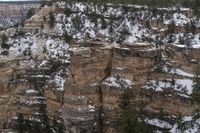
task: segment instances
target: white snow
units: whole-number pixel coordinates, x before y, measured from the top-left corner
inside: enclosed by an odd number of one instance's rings
[[[33,36],[34,37],[28,36],[24,37],[21,37],[17,39],[10,39],[8,43],[12,46],[10,47],[9,51],[9,54],[12,56],[23,56],[23,55],[25,51],[30,52],[30,54],[35,55],[37,54],[38,44],[34,42],[35,37]]]
[[[30,90],[26,90],[26,93],[29,93],[27,94],[32,93],[37,93],[39,92],[33,89],[28,89]]]
[[[67,55],[67,51],[69,47],[69,45],[65,43],[65,42],[58,39],[54,39],[48,38],[44,47],[47,49],[46,55],[47,53],[48,57],[49,58],[62,61],[63,63],[66,62],[64,63],[69,63],[71,62],[69,60],[70,56],[68,53]],[[65,58],[60,58],[63,57]]]
[[[172,24],[170,23],[174,22],[176,26],[183,26],[191,21],[190,20],[190,19],[185,16],[184,14],[180,13],[175,13],[173,14],[171,19],[166,19],[164,22],[164,24]]]
[[[50,83],[54,83],[56,88],[54,88],[58,91],[64,91],[64,89],[65,79],[62,77],[58,75],[56,75],[53,79],[48,82]]]
[[[171,129],[172,127],[173,126],[168,123],[162,120],[156,119],[150,119],[146,118],[145,121],[147,123],[154,126],[165,129]]]
[[[68,51],[72,51],[74,55],[88,54],[91,54],[92,52],[90,48],[84,47],[79,47],[77,48],[73,47],[75,48],[69,48]]]
[[[194,74],[191,74],[186,72],[182,70],[177,68],[173,68],[163,67],[163,71],[169,73],[175,74],[186,77],[194,77]]]
[[[117,79],[116,77],[109,77],[102,83],[109,86],[116,87],[118,88],[123,87],[128,88],[126,87],[131,88],[133,87],[130,87],[134,84],[133,83],[131,80],[122,78]]]
[[[200,122],[199,124],[200,119],[195,120],[191,117],[193,116],[184,116],[181,121],[180,124],[182,125],[179,125],[176,123],[170,131],[170,133],[198,133],[199,131]],[[182,129],[180,129],[180,126],[181,126]]]
[[[192,94],[192,89],[193,81],[190,79],[174,79],[174,86],[171,80],[169,79],[165,79],[167,80],[160,81],[152,80],[147,83],[147,85],[143,86],[143,88],[148,89],[153,89],[155,91],[163,91],[165,89],[173,89],[178,92],[176,93],[181,96],[187,97]]]
[[[91,105],[88,105],[89,111],[90,112],[95,112],[95,107]]]

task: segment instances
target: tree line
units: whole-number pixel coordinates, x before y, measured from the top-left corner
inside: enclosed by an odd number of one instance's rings
[[[131,4],[146,5],[152,7],[169,7],[174,6],[178,4],[179,4],[184,7],[194,8],[195,7],[200,7],[200,0],[65,0],[68,2],[86,2],[101,3],[105,3],[122,4]]]

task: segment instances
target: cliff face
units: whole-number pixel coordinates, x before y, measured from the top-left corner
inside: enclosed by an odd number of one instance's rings
[[[119,96],[123,92],[123,88],[118,84],[119,78],[127,82],[132,88],[135,94],[138,107],[145,115],[154,117],[158,116],[161,110],[169,116],[176,115],[192,115],[198,107],[195,105],[191,106],[190,100],[183,96],[177,96],[176,88],[168,87],[169,90],[159,91],[146,89],[145,86],[149,81],[156,80],[161,80],[174,78],[178,84],[178,79],[192,79],[186,75],[163,72],[158,72],[153,69],[156,56],[158,51],[154,49],[151,49],[151,45],[144,47],[139,46],[122,48],[114,46],[97,46],[99,45],[91,47],[82,47],[78,46],[70,49],[71,53],[71,64],[69,68],[70,75],[65,85],[65,91],[62,109],[63,118],[68,122],[67,127],[71,127],[76,132],[86,131],[87,132],[95,132],[99,131],[99,128],[103,128],[103,132],[116,132],[116,120]],[[184,52],[189,50],[184,50],[168,55],[165,52],[165,48],[162,53],[168,56],[167,61],[174,61],[174,65],[170,67],[180,66],[189,72],[192,72],[192,65],[185,58]],[[99,119],[98,115],[99,111],[102,111],[103,116]],[[176,121],[171,121],[172,125]],[[191,57],[195,59],[196,55]],[[168,49],[172,47],[174,46],[169,46]]]
[[[161,110],[169,116],[176,115],[192,115],[198,107],[197,105],[191,105],[187,92],[179,91],[177,85],[168,87],[168,81],[162,81],[164,80],[174,78],[178,85],[180,80],[191,80],[192,76],[192,69],[195,64],[191,64],[190,60],[187,60],[185,53],[191,52],[195,53],[195,50],[185,49],[170,53],[166,52],[169,48],[174,48],[174,46],[170,45],[165,49],[161,50],[168,62],[172,62],[171,68],[175,68],[179,67],[183,72],[177,72],[163,71],[161,72],[154,69],[155,61],[158,51],[148,44],[144,47],[135,45],[130,47],[121,47],[114,44],[106,45],[98,45],[84,47],[77,45],[72,46],[68,51],[71,57],[70,59],[71,65],[63,67],[68,69],[68,77],[64,85],[64,91],[55,90],[56,86],[47,81],[44,91],[44,97],[39,97],[38,87],[42,87],[42,82],[46,81],[44,76],[40,76],[44,71],[48,64],[39,69],[32,66],[33,62],[29,60],[22,59],[7,61],[2,61],[0,69],[1,75],[1,111],[0,115],[1,121],[1,129],[12,128],[16,117],[16,112],[23,113],[25,118],[29,118],[39,111],[42,101],[47,104],[48,116],[49,118],[58,117],[63,117],[67,131],[76,133],[77,132],[97,132],[101,130],[104,132],[116,132],[116,118],[117,114],[119,97],[124,88],[119,84],[119,80],[126,82],[128,86],[132,88],[135,95],[135,99],[138,104],[137,108],[146,116],[158,117]],[[152,87],[153,81],[162,82],[160,81],[166,82],[162,89],[164,90],[157,91],[158,85],[156,89]],[[196,54],[190,56],[194,61],[197,57]],[[40,61],[36,61],[34,64],[40,66]],[[175,123],[175,121],[170,120],[171,125]]]
[[[7,42],[10,48],[6,50],[1,47],[0,74],[0,129],[5,132],[11,131],[16,132],[19,114],[23,114],[24,120],[31,126],[25,130],[35,132],[36,127],[50,127],[52,131],[58,132],[58,128],[65,127],[67,133],[76,133],[83,132],[92,133],[96,132],[107,133],[117,132],[117,126],[118,100],[124,89],[121,83],[132,89],[135,97],[136,109],[145,117],[145,122],[153,127],[156,132],[179,132],[179,127],[176,122],[179,117],[183,116],[183,122],[188,122],[185,117],[192,117],[188,119],[193,121],[192,116],[199,107],[195,104],[192,105],[190,101],[194,76],[193,71],[197,65],[199,49],[196,49],[199,45],[198,33],[190,38],[191,34],[187,34],[189,39],[189,44],[186,36],[181,33],[185,28],[183,25],[190,22],[187,17],[192,17],[189,10],[177,14],[173,12],[173,18],[163,16],[163,22],[155,21],[156,16],[152,16],[151,11],[135,6],[136,12],[126,14],[123,8],[119,6],[109,5],[107,11],[96,10],[91,6],[88,7],[82,3],[76,3],[70,5],[57,2],[56,5],[44,7],[35,15],[26,21],[23,28],[14,28],[4,31],[9,38]],[[102,29],[100,23],[95,27],[94,17],[89,14],[95,10],[97,15],[101,14],[106,24],[112,22],[108,15],[110,13],[114,13],[115,18],[112,26]],[[175,24],[177,32],[170,36],[170,33],[165,33],[172,19],[177,20]],[[48,27],[49,17],[48,15],[50,11],[54,13],[55,19],[55,24],[53,28]],[[64,8],[69,8],[73,11],[68,16],[63,13]],[[122,37],[124,29],[130,30],[131,34]],[[186,42],[181,45],[178,45],[182,38]],[[72,41],[67,40],[66,37],[72,37]],[[148,19],[150,24],[143,24]],[[69,46],[65,41],[72,42]],[[19,33],[24,31],[24,36]],[[118,17],[119,13],[124,17]],[[4,55],[5,51],[10,54]],[[111,28],[115,33],[110,32]],[[143,34],[151,38],[146,38]],[[168,10],[163,12],[167,14]],[[87,8],[91,9],[86,12]]]
[[[28,12],[31,8],[34,9],[38,9],[40,7],[41,3],[39,1],[33,2],[35,1],[23,2],[24,1],[20,2],[21,1],[15,2],[2,2],[1,0],[0,5],[0,27],[4,29],[8,28],[15,25],[15,24],[19,24],[23,21],[24,21]]]
[[[11,122],[13,117],[16,116],[16,110],[20,111],[18,112],[23,112],[25,116],[29,115],[37,109],[34,105],[34,102],[33,105],[31,103],[35,101],[34,96],[36,96],[38,92],[34,91],[32,93],[28,94],[25,90],[29,88],[29,86],[28,81],[24,79],[24,75],[26,70],[25,66],[26,62],[26,60],[11,60],[9,61],[1,61],[1,87],[1,97],[0,95],[1,101],[1,111],[0,115],[1,121],[1,129],[6,129],[11,127],[10,122]],[[24,95],[23,93],[22,91],[24,91]]]

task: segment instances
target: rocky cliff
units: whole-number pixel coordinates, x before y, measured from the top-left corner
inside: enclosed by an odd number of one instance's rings
[[[21,1],[22,2],[18,1],[14,1],[10,2],[1,1],[0,4],[0,26],[3,30],[4,29],[8,28],[17,24],[21,24],[21,22],[23,22],[25,20],[26,16],[30,9],[38,9],[40,7],[41,3],[39,1],[33,2],[35,1],[29,1],[25,2]]]
[[[182,36],[182,29],[185,29],[183,23],[191,23],[187,17],[194,17],[190,13],[189,9],[181,11],[176,19],[177,14],[171,9],[160,9],[165,14],[172,13],[174,17],[169,18],[164,15],[164,24],[162,22],[154,22],[155,18],[152,14],[151,10],[143,7],[133,5],[129,8],[137,9],[134,13],[130,12],[126,13],[124,7],[111,5],[107,4],[108,8],[102,15],[106,23],[113,23],[99,33],[101,21],[95,28],[95,17],[91,15],[90,11],[96,10],[96,15],[102,11],[83,3],[75,3],[70,6],[71,12],[67,15],[63,13],[65,8],[69,8],[69,5],[64,2],[58,2],[51,6],[46,6],[25,22],[25,27],[11,28],[1,33],[8,36],[6,43],[10,47],[7,49],[1,47],[0,74],[0,129],[3,132],[16,132],[19,127],[20,119],[26,127],[26,132],[59,132],[62,128],[67,133],[80,133],[84,132],[91,133],[97,132],[104,133],[118,132],[117,127],[118,102],[120,96],[126,87],[130,88],[133,92],[136,104],[135,108],[144,118],[145,122],[152,127],[155,132],[170,132],[174,133],[182,131],[194,131],[198,132],[198,120],[192,118],[199,108],[197,104],[191,104],[191,97],[194,74],[199,58],[199,44],[198,33],[188,33]],[[164,33],[161,29],[166,28],[168,31],[171,20],[176,20],[175,27],[178,33],[174,32],[170,38],[171,33]],[[55,24],[51,29],[48,24],[50,12],[53,12],[55,17]],[[121,36],[122,32],[124,28],[131,32],[125,36]],[[117,10],[114,19],[108,17],[108,13],[112,13]],[[145,27],[143,22],[149,17],[149,26]],[[183,44],[178,44],[181,39],[185,40]],[[74,17],[81,24],[74,23]],[[147,32],[150,38],[143,36]],[[87,8],[91,8],[88,12],[84,12]],[[110,27],[114,32],[109,31]],[[3,42],[1,39],[1,46]]]

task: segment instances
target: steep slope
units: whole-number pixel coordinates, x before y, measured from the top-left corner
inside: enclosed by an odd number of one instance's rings
[[[197,66],[199,41],[198,22],[190,9],[181,8],[179,13],[174,8],[160,9],[156,12],[146,7],[133,5],[127,6],[107,4],[109,5],[91,5],[87,3],[75,3],[67,4],[64,2],[57,2],[50,6],[46,6],[25,22],[25,27],[11,28],[1,32],[8,37],[6,44],[10,47],[4,48],[0,48],[1,55],[0,78],[0,130],[7,132],[17,132],[21,120],[27,132],[58,132],[60,131],[76,133],[83,132],[91,133],[98,132],[106,133],[117,132],[117,121],[118,103],[119,97],[123,92],[124,87],[121,83],[132,89],[135,96],[136,108],[145,119],[144,120],[147,124],[151,125],[155,132],[170,132],[175,133],[183,131],[190,131],[197,132],[199,121],[192,118],[197,111],[199,106],[190,102],[194,74],[193,69]],[[193,20],[197,29],[193,33],[188,31],[185,25],[191,25]],[[51,11],[55,17],[55,21],[54,25],[51,29],[49,25]],[[2,47],[3,41],[0,42]]]
[[[28,3],[19,2],[21,1],[15,2],[17,1],[13,2],[10,2],[0,1],[0,25],[1,29],[5,29],[20,23],[26,19],[26,16],[30,9],[38,9],[40,7],[41,3],[39,1],[37,2],[31,1],[33,2],[29,1]]]

